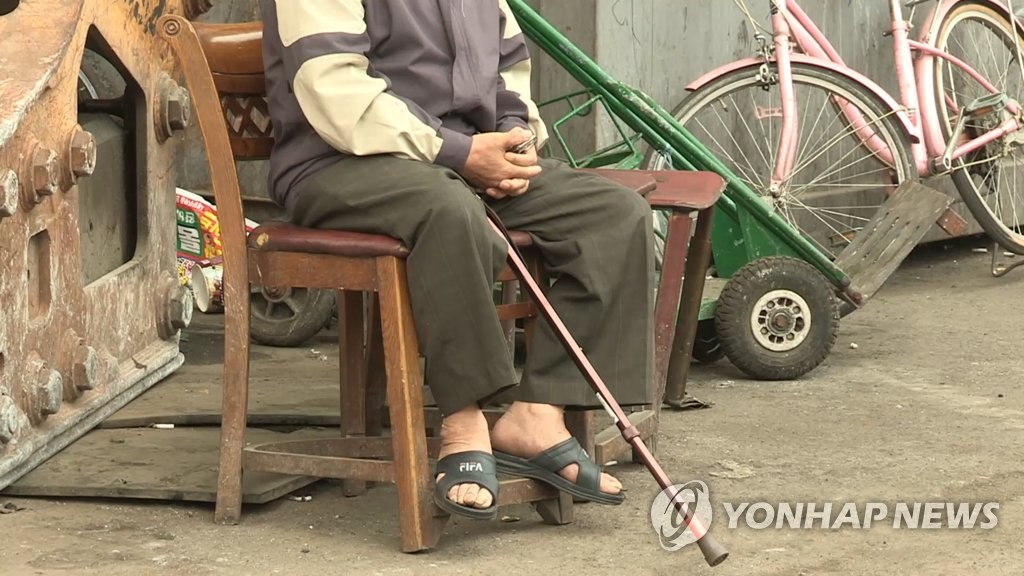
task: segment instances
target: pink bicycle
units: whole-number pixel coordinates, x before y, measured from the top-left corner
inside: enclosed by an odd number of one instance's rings
[[[969,211],[992,239],[1008,251],[1024,255],[1024,111],[1019,100],[1024,93],[1024,28],[1014,16],[1014,0],[910,0],[908,19],[900,0],[890,0],[892,43],[900,94],[898,100],[870,79],[845,64],[828,39],[794,0],[770,0],[773,43],[759,33],[760,51],[756,57],[733,62],[704,75],[686,88],[692,92],[674,112],[676,118],[814,244],[834,258],[862,229],[901,182],[949,173]],[[911,38],[909,21],[918,5],[934,2],[917,40]],[[965,222],[953,212],[948,212],[938,223],[950,233],[960,233]],[[651,168],[667,168],[667,160],[655,151],[647,162]],[[749,17],[745,2],[736,2]]]

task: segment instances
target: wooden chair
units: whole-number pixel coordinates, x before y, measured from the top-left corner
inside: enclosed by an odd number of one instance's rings
[[[235,524],[241,515],[241,471],[261,471],[353,481],[346,491],[358,493],[366,480],[396,484],[403,551],[410,552],[433,548],[447,519],[433,504],[430,459],[439,442],[426,436],[422,384],[404,266],[406,247],[387,236],[307,229],[283,223],[263,224],[246,238],[235,160],[267,158],[272,147],[260,48],[261,24],[193,24],[178,15],[162,16],[157,28],[180,61],[206,147],[224,247],[225,347],[220,465],[215,520]],[[293,286],[338,290],[342,437],[245,447],[249,357],[249,282],[265,286]],[[673,340],[684,344],[676,348],[681,361],[688,363],[709,249],[711,210],[725,184],[715,175],[697,173],[608,172],[610,176],[646,195],[653,205],[672,209],[667,259],[674,258],[661,276],[656,323],[656,374],[662,394]],[[547,523],[572,522],[572,499],[530,480],[502,481],[499,505],[531,501]],[[380,329],[390,436],[382,436],[373,421],[381,393],[368,379],[373,331],[367,331],[365,293],[376,294]],[[498,308],[502,320],[524,317],[531,323],[534,313],[528,302],[509,302]],[[595,443],[586,418],[577,418],[572,426]],[[676,310],[692,319],[677,338]],[[515,232],[515,242],[528,247],[530,236]],[[683,286],[684,261],[689,279]],[[513,280],[506,270],[502,280]]]

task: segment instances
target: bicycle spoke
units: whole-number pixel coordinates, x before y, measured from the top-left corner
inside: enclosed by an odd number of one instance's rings
[[[827,150],[832,143],[827,143],[823,144],[823,140],[837,122],[841,122],[841,114],[833,114],[829,123],[819,131],[817,140],[814,141],[813,145],[808,146],[808,149],[814,151],[819,151]],[[823,98],[822,107],[827,108],[832,107],[827,98]],[[805,166],[802,164],[798,164],[799,168],[794,167],[793,172],[794,173]]]
[[[835,226],[824,217],[821,214],[829,215],[831,220],[837,224],[841,225],[846,224],[834,217],[832,217],[825,211],[816,207],[809,206],[798,199],[799,198],[792,197],[790,199],[793,203],[802,208],[817,219],[820,222],[825,225],[838,236],[845,237],[850,230],[841,230]],[[846,217],[845,213],[843,216]]]
[[[824,128],[820,131],[817,130],[820,121],[823,116],[825,111],[829,106],[827,102],[823,100],[822,106],[819,106],[818,112],[813,125],[808,131],[809,134],[820,134],[824,132]],[[796,158],[801,158],[808,149],[810,138],[805,138],[801,133],[801,141],[804,143],[799,152]]]
[[[774,166],[774,152],[767,138],[763,138],[766,145],[763,152],[759,146],[757,149],[760,154],[762,159],[768,167]],[[745,114],[739,113],[738,116],[753,141],[754,137],[753,132],[747,123]],[[735,99],[735,97],[731,97],[735,109],[738,113],[740,109],[739,104]],[[751,95],[751,99],[753,106],[753,110],[756,110],[756,103]],[[763,125],[761,128],[762,137],[764,135]],[[768,157],[764,156],[767,151]]]
[[[865,158],[859,158],[844,165],[818,175],[815,179],[797,189],[800,190],[815,186],[819,186],[823,180],[835,174],[841,173],[846,169],[862,162]],[[873,170],[862,172],[852,176],[864,176],[889,171],[886,167]],[[834,163],[833,166],[850,154],[857,150],[853,149]],[[867,185],[875,187],[885,183],[876,182]],[[851,181],[856,179],[850,176]]]
[[[716,106],[715,113],[721,124],[725,129],[737,151],[742,153],[743,149],[736,140],[730,125],[727,124],[724,118],[722,118],[721,113]],[[744,156],[747,161],[747,165],[750,171],[757,180],[759,187],[763,187],[765,182],[758,176],[758,172],[754,167],[749,158]],[[742,121],[745,115],[740,112],[739,104],[731,97],[733,110],[737,112]],[[755,142],[753,133],[744,120],[744,125],[750,138],[751,143]],[[766,162],[764,152],[755,144],[758,155]]]
[[[749,174],[735,159],[732,155],[728,153],[724,147],[707,127],[699,119],[697,122],[707,136],[718,148],[717,153],[725,158],[734,168],[740,172],[741,179],[750,185],[754,186],[753,178],[757,178],[757,187],[763,187],[763,184],[757,175],[757,171],[750,163],[749,159],[747,159],[747,168],[749,168]],[[731,134],[729,129],[725,130]]]
[[[824,146],[811,158],[795,169],[790,176],[790,181],[798,173],[811,165],[818,159],[829,151],[834,144],[854,134],[860,129],[850,124],[846,127],[850,130],[842,132],[829,140],[829,142]],[[864,127],[871,127],[886,118],[896,113],[891,112],[880,117]]]

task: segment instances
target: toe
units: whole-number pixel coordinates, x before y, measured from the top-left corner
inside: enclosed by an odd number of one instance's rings
[[[493,503],[493,496],[488,490],[484,489],[479,489],[477,497],[475,503],[475,507],[482,509],[490,508]]]
[[[619,480],[614,477],[607,474],[602,474],[601,479],[601,490],[606,493],[613,494],[619,494],[622,490],[623,486]]]
[[[478,485],[474,484],[464,484],[460,490],[460,498],[459,502],[463,505],[468,506],[473,506],[477,500],[480,489]]]

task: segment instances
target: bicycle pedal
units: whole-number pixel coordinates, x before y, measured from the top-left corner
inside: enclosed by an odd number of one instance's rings
[[[1001,113],[1007,109],[1010,101],[1009,97],[1003,93],[997,93],[979,97],[963,108],[963,116],[974,119],[988,115]]]

